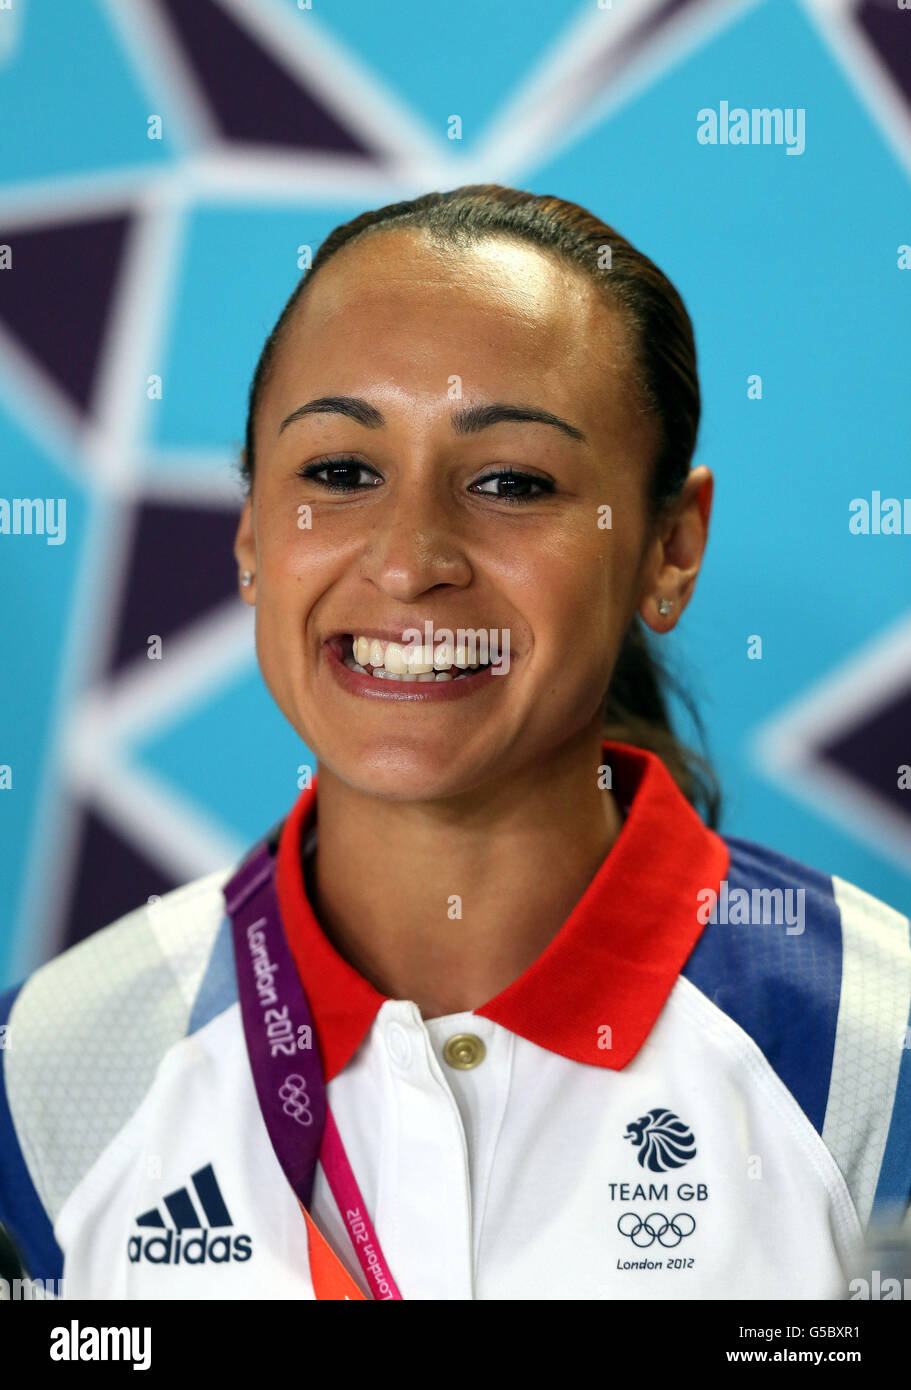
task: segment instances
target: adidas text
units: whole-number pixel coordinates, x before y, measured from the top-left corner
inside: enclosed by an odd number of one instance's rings
[[[230,1262],[244,1262],[250,1259],[252,1252],[251,1236],[247,1235],[230,1236],[224,1235],[213,1236],[205,1229],[185,1240],[182,1233],[168,1230],[161,1234],[144,1239],[139,1236],[131,1236],[128,1243],[128,1252],[131,1263],[143,1261],[156,1264],[181,1264],[198,1265],[206,1263],[224,1264]]]

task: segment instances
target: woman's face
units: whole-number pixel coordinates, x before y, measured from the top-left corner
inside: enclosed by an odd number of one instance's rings
[[[420,234],[393,230],[343,250],[325,265],[294,312],[257,414],[255,484],[238,529],[237,559],[256,576],[243,595],[256,604],[256,643],[263,676],[279,707],[324,767],[361,792],[400,801],[443,798],[534,771],[570,740],[596,736],[605,694],[623,634],[655,577],[645,500],[656,434],[634,391],[626,328],[583,276],[528,247],[494,239],[468,251],[441,251]],[[351,672],[344,664],[354,636],[386,642],[429,623],[436,634],[486,631],[497,674],[404,682]],[[570,427],[535,421],[458,419],[459,413],[495,403],[546,412]],[[324,404],[288,422],[303,405],[322,400]],[[511,484],[496,480],[503,472],[522,475]]]

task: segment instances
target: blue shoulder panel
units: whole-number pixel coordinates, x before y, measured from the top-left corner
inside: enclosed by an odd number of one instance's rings
[[[681,973],[751,1036],[820,1134],[823,1126],[831,1075],[841,987],[842,953],[841,919],[830,877],[775,851],[736,837],[724,836],[731,855],[727,881],[729,900],[735,889],[746,889],[753,903],[753,890],[770,890],[785,907],[784,918],[753,910],[747,922],[724,920],[724,898],[719,894],[718,920],[710,921]]]
[[[5,1069],[15,1052],[15,1022],[11,1024],[5,1037],[2,1031],[8,1024],[13,1007],[22,984],[0,996],[0,1040],[8,1044],[0,1049],[0,1221],[6,1229],[30,1277],[34,1279],[55,1280],[62,1278],[63,1256],[55,1237],[52,1225],[35,1188],[21,1150],[8,1103],[5,1080]]]
[[[911,1200],[911,1017],[907,1026],[892,1111],[889,1131],[874,1198],[874,1214],[883,1211],[891,1215],[896,1209],[903,1213]]]
[[[194,1002],[187,1028],[187,1035],[194,1033],[234,1003],[238,997],[238,991],[230,919],[226,917],[220,925],[215,938],[205,972]]]

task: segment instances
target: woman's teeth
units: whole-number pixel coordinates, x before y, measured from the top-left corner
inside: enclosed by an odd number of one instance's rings
[[[351,642],[352,653],[343,660],[349,669],[381,679],[427,682],[448,681],[461,678],[470,670],[477,670],[487,663],[469,662],[468,647],[444,642],[435,646],[412,646],[356,635]]]

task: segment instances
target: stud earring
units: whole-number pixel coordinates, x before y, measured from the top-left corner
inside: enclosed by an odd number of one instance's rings
[[[247,570],[243,570],[241,573],[241,583],[245,588],[251,584],[253,576],[251,571]]]
[[[666,616],[671,610],[673,606],[673,602],[665,598],[660,598],[656,600],[656,604],[658,612],[661,616]]]

